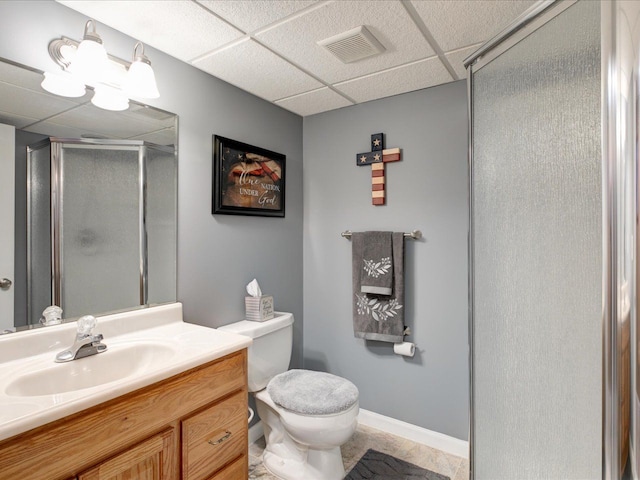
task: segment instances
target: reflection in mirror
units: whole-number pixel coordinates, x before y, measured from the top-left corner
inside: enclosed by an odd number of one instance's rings
[[[0,198],[0,217],[3,232],[0,236],[0,277],[11,280],[10,288],[0,288],[0,332],[38,325],[43,308],[52,304],[61,305],[64,320],[87,314],[103,314],[176,300],[177,166],[176,115],[132,101],[129,110],[116,112],[99,109],[90,103],[91,90],[82,98],[59,97],[41,89],[42,73],[6,61],[0,63],[0,190],[5,197]]]

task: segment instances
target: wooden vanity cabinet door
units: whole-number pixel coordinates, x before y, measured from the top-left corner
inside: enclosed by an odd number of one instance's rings
[[[78,480],[174,480],[176,476],[176,431],[173,427],[142,442],[86,471],[78,476]]]
[[[208,479],[219,470],[243,456],[246,464],[248,451],[247,432],[247,394],[244,389],[208,407],[196,414],[182,421],[182,480],[203,480]],[[224,476],[219,478],[228,478]]]
[[[243,455],[224,468],[208,480],[243,480],[248,478],[248,458]]]

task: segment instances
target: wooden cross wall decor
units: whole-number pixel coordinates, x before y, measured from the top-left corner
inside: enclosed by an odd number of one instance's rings
[[[376,206],[385,205],[385,163],[398,161],[401,160],[401,152],[400,148],[384,149],[384,133],[371,134],[371,151],[366,153],[361,153],[357,155],[356,162],[358,166],[362,166],[371,165],[372,177],[372,204]]]

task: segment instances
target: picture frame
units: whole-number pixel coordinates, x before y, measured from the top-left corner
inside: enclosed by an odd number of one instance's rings
[[[285,178],[286,156],[281,154],[213,134],[213,160],[212,214],[245,215],[276,217],[285,217]]]

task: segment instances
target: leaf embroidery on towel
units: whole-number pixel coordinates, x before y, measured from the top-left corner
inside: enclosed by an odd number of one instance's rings
[[[391,262],[390,257],[383,257],[380,261],[376,262],[373,260],[363,260],[364,264],[363,268],[369,276],[377,278],[381,275],[388,273],[391,266]]]
[[[375,321],[385,321],[396,316],[402,307],[395,298],[388,301],[375,298],[371,298],[360,294],[355,294],[357,298],[357,310],[359,315],[370,314]]]

